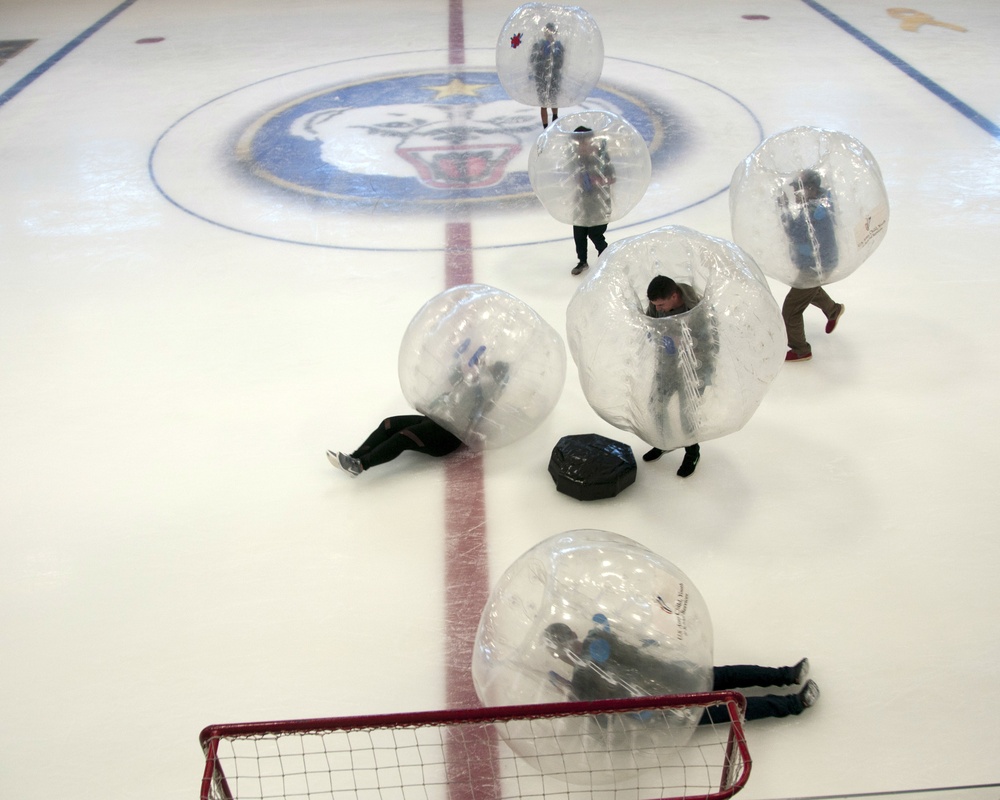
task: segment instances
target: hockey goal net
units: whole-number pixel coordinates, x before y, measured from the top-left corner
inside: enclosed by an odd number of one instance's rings
[[[690,800],[724,800],[745,786],[752,765],[742,728],[745,698],[735,691],[697,694],[370,716],[208,726],[200,736],[206,759],[200,800],[508,800],[661,800],[668,797]]]

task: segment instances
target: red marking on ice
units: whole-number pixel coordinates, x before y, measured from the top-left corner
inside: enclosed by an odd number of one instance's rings
[[[473,283],[472,251],[471,240],[471,223],[464,222],[447,222],[445,231],[446,245],[446,288],[452,288],[456,286]]]
[[[445,507],[446,541],[445,554],[446,696],[448,708],[479,706],[471,675],[471,662],[478,623],[489,592],[483,463],[481,454],[462,450],[445,459]],[[497,740],[491,727],[463,740],[448,736],[445,753],[449,800],[490,800],[500,796]],[[445,222],[445,280],[447,288],[473,282],[471,224],[465,220]],[[449,65],[465,64],[462,0],[449,0]]]
[[[448,665],[448,706],[452,708],[479,707],[479,703],[471,678],[471,664],[476,632],[481,614],[488,597],[488,570],[485,516],[485,498],[482,454],[463,450],[446,460],[446,563],[445,568],[448,591],[446,598],[446,621],[449,638],[447,657]]]
[[[449,24],[448,28],[449,46],[449,65],[460,65],[465,63],[464,42],[464,18],[462,0],[449,0]]]
[[[489,591],[489,583],[485,515],[483,463],[481,454],[463,450],[446,459],[445,515],[446,527],[446,572],[447,688],[448,708],[479,706],[471,678],[471,662],[476,631]],[[446,282],[448,289],[473,282],[472,267],[471,226],[469,222],[446,222]]]

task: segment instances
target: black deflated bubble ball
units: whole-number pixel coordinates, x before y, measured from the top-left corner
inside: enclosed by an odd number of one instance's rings
[[[563,436],[553,449],[548,468],[558,491],[580,500],[593,500],[613,497],[635,482],[637,471],[636,463],[631,447],[625,444],[593,433]]]

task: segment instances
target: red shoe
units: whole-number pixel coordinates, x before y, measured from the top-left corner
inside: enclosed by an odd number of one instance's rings
[[[787,362],[798,362],[811,360],[812,356],[811,352],[806,354],[799,354],[794,351],[790,350],[786,353],[785,360]]]
[[[832,333],[835,329],[839,320],[844,314],[846,307],[844,304],[839,304],[833,317],[829,319],[826,325],[825,332],[828,334]]]

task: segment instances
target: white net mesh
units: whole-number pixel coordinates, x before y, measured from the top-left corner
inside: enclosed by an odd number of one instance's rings
[[[741,726],[741,697],[732,693],[712,693],[678,706],[676,698],[638,698],[589,704],[593,709],[553,714],[558,705],[536,707],[510,719],[506,709],[480,710],[501,712],[500,718],[452,719],[443,711],[440,719],[407,723],[399,714],[389,724],[372,717],[342,730],[335,719],[327,730],[316,722],[298,729],[294,724],[219,726],[207,729],[202,738],[207,757],[202,796],[205,800],[288,800],[292,798],[351,800],[500,800],[504,798],[543,798],[554,800],[652,800],[662,798],[726,798],[741,789],[751,768]],[[704,723],[685,745],[664,747],[659,736],[643,736],[643,729],[653,718],[712,705],[727,706],[738,722]],[[515,751],[537,753],[528,759]]]

